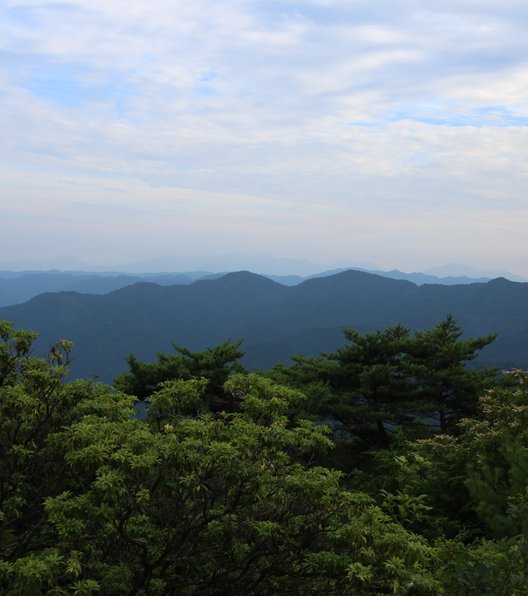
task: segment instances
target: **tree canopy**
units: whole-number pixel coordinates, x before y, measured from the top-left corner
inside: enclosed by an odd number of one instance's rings
[[[223,343],[199,352],[193,352],[184,347],[173,344],[176,354],[166,354],[158,353],[156,362],[141,362],[132,353],[127,359],[130,371],[117,377],[114,381],[114,385],[125,393],[133,395],[142,400],[148,398],[163,382],[178,379],[186,380],[202,378],[208,382],[204,392],[205,406],[213,410],[232,409],[229,400],[223,389],[224,384],[232,373],[245,371],[240,361],[243,353],[240,349],[242,341],[234,342],[228,340]]]
[[[366,338],[349,332],[351,347],[318,361],[330,376],[306,380],[306,388],[283,385],[265,375],[236,372],[238,344],[225,344],[202,355],[180,350],[184,362],[200,362],[204,371],[216,370],[219,376],[176,373],[157,380],[147,397],[149,415],[142,421],[133,416],[135,397],[118,388],[87,381],[67,382],[70,342],[57,342],[46,359],[31,356],[34,334],[1,322],[0,329],[0,593],[18,596],[45,594],[425,594],[525,594],[528,586],[526,531],[526,375],[518,372],[487,390],[455,432],[432,428],[429,437],[416,440],[404,425],[387,444],[371,443],[372,456],[346,474],[339,467],[331,427],[306,417],[317,390],[344,403],[336,388],[345,377],[341,368],[351,367],[352,388],[371,389],[372,411],[387,423],[393,395],[400,408],[411,380],[408,367],[398,368],[411,349],[395,350],[396,344],[408,346],[409,333],[400,327]],[[297,385],[301,375],[310,378],[310,361],[299,360],[294,366]],[[383,366],[383,375],[375,376],[376,366]],[[356,363],[361,356],[367,372]]]
[[[353,329],[344,329],[346,344],[333,353],[313,357],[295,356],[293,366],[278,365],[270,375],[279,381],[308,392],[311,397],[304,409],[306,413],[329,420],[334,420],[347,438],[353,437],[384,448],[390,444],[388,429],[417,427],[425,420],[429,429],[436,424],[443,433],[455,431],[457,423],[465,416],[476,413],[479,396],[484,389],[493,385],[497,371],[491,368],[471,369],[467,365],[485,347],[495,339],[494,335],[477,338],[462,339],[462,330],[452,316],[448,317],[430,330],[412,332],[401,325],[370,333],[362,334]]]

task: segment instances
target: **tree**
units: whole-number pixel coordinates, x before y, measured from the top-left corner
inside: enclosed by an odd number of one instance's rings
[[[443,504],[443,512],[449,511],[453,519],[465,524],[463,537],[468,545],[463,545],[462,541],[445,543],[439,550],[439,559],[444,562],[443,579],[447,593],[492,595],[502,593],[520,596],[528,592],[528,378],[524,371],[513,371],[505,376],[502,383],[486,391],[480,398],[475,417],[462,419],[458,436],[438,435],[413,447],[429,462],[432,475],[425,491],[436,500],[434,505]],[[464,503],[464,507],[446,510],[445,504]],[[466,525],[470,513],[473,518],[471,528]]]
[[[435,577],[434,551],[425,540],[403,528],[364,494],[351,492],[341,487],[340,473],[312,465],[313,454],[331,447],[326,428],[304,421],[292,425],[285,414],[303,395],[256,375],[234,375],[225,384],[224,393],[240,402],[239,412],[191,417],[184,414],[206,385],[198,379],[168,381],[150,396],[149,418],[143,421],[132,418],[133,398],[91,381],[64,382],[65,365],[29,357],[30,345],[16,350],[17,333],[4,326],[4,342],[10,363],[0,395],[0,592],[12,595],[75,594],[236,594],[405,593],[412,584],[420,594],[440,594],[440,582]]]
[[[477,338],[461,339],[462,330],[453,317],[449,314],[446,319],[430,330],[415,333],[413,339],[409,344],[409,372],[416,386],[418,400],[422,411],[432,410],[437,412],[441,433],[454,430],[456,423],[465,416],[474,414],[477,408],[478,400],[483,391],[494,383],[497,372],[496,369],[472,370],[465,365],[476,358],[479,351],[494,341],[496,334],[489,335]]]
[[[528,536],[528,375],[522,371],[514,371],[508,375],[507,382],[486,392],[481,398],[479,406],[481,415],[476,419],[467,419],[462,422],[463,433],[460,438],[462,447],[468,454],[472,452],[476,455],[468,459],[468,473],[466,483],[474,503],[475,511],[488,526],[493,534],[500,537]]]
[[[308,358],[296,356],[293,365],[276,367],[273,376],[307,392],[311,398],[308,403],[308,411],[322,419],[338,421],[341,433],[348,433],[347,442],[352,437],[361,437],[368,448],[389,447],[391,440],[389,429],[405,430],[409,436],[421,436],[434,429],[424,421],[432,415],[437,415],[441,433],[455,432],[457,422],[464,416],[475,413],[480,394],[495,382],[497,370],[493,369],[473,370],[467,367],[467,363],[475,359],[479,351],[495,339],[495,335],[461,340],[462,330],[451,315],[431,329],[412,333],[401,325],[370,333],[362,334],[352,329],[343,330],[348,342],[334,353]]]
[[[12,383],[17,380],[23,366],[27,361],[31,348],[32,344],[37,337],[36,333],[29,331],[22,330],[15,331],[12,324],[6,321],[0,321],[0,387]]]
[[[244,368],[240,361],[244,353],[240,349],[242,340],[236,342],[226,341],[220,345],[197,352],[193,352],[184,347],[180,347],[173,344],[176,354],[164,354],[158,353],[156,362],[146,363],[139,361],[133,354],[126,358],[131,372],[118,376],[114,381],[114,385],[127,394],[136,396],[140,400],[146,399],[159,388],[161,383],[173,380],[186,380],[201,378],[207,380],[207,387],[203,394],[202,410],[220,411],[224,410],[230,411],[237,407],[236,402],[232,402],[229,396],[224,393],[223,386],[231,374],[243,372]]]
[[[352,437],[362,436],[371,445],[388,446],[389,440],[386,424],[409,422],[405,407],[411,393],[411,384],[406,375],[405,359],[408,353],[409,331],[400,325],[391,328],[362,335],[354,329],[343,329],[348,343],[333,353],[313,357],[295,356],[293,365],[289,367],[281,365],[274,369],[271,376],[303,390],[309,397],[305,410],[310,414],[334,424],[348,443]]]
[[[60,362],[67,362],[72,342],[59,341],[48,359],[31,357],[31,344],[37,334],[25,331],[15,331],[9,323],[0,321],[0,357],[2,372],[0,387],[0,591],[4,593],[21,594],[39,593],[40,576],[57,565],[56,551],[45,509],[45,500],[77,485],[77,474],[68,467],[63,446],[55,440],[64,428],[88,417],[103,418],[109,421],[128,420],[133,399],[113,393],[106,387],[83,381],[67,384],[63,381],[68,368]],[[14,573],[19,578],[12,583],[8,578]],[[11,592],[7,592],[6,586],[11,586]]]
[[[409,400],[410,386],[406,373],[405,359],[409,348],[409,330],[399,324],[394,327],[363,335],[352,329],[345,329],[344,334],[349,343],[337,350],[331,357],[338,365],[338,375],[334,381],[336,388],[347,394],[357,420],[361,420],[363,424],[375,423],[382,445],[387,446],[389,441],[385,425],[387,421],[394,422],[401,422],[405,413],[404,403]]]

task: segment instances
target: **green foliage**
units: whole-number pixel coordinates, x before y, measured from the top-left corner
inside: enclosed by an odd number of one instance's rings
[[[430,403],[430,409],[437,412],[441,432],[453,431],[456,424],[462,417],[476,413],[479,396],[483,390],[493,384],[497,371],[493,369],[477,370],[468,369],[465,364],[476,358],[479,351],[494,341],[497,335],[490,335],[478,338],[461,339],[462,330],[450,314],[446,319],[430,330],[416,333],[409,347],[409,372],[415,380],[417,388],[417,397],[425,406]]]
[[[169,381],[186,380],[201,378],[207,380],[207,389],[203,392],[204,408],[214,411],[230,411],[236,408],[236,403],[232,403],[223,390],[223,386],[231,374],[245,372],[240,360],[244,353],[240,349],[241,341],[235,342],[227,341],[219,345],[196,353],[185,348],[174,345],[177,354],[164,354],[158,353],[156,362],[148,363],[141,362],[132,354],[127,359],[130,369],[130,373],[118,376],[114,382],[115,387],[128,394],[133,395],[142,400],[147,398],[157,391],[162,383]]]
[[[439,544],[438,553],[438,561],[442,568],[442,577],[445,593],[463,596],[470,596],[476,594],[486,596],[494,596],[498,594],[504,594],[510,596],[524,596],[528,589],[528,544],[525,537],[497,541],[483,540],[468,547],[459,542],[446,542]]]
[[[481,418],[464,420],[463,447],[474,454],[468,463],[468,475],[466,483],[470,493],[476,502],[476,510],[481,519],[488,524],[493,533],[500,536],[526,535],[528,531],[528,376],[523,371],[514,371],[510,376],[509,382],[506,386],[493,388],[481,398]]]
[[[207,385],[207,380],[203,379],[191,379],[189,380],[178,380],[166,381],[159,384],[159,389],[152,394],[147,400],[150,405],[148,413],[150,419],[156,421],[159,430],[163,422],[177,416],[188,415],[198,415],[203,408],[203,395]]]
[[[441,432],[455,432],[457,420],[476,411],[479,394],[495,381],[496,371],[491,369],[477,371],[467,368],[466,364],[475,358],[479,351],[494,340],[495,335],[472,339],[461,339],[461,330],[453,317],[449,316],[430,330],[410,334],[409,330],[400,325],[372,333],[363,334],[351,329],[343,330],[348,343],[334,353],[311,358],[295,357],[293,366],[277,366],[271,376],[307,392],[308,400],[302,409],[313,416],[332,421],[346,441],[362,448],[387,448],[391,443],[391,429],[404,430],[410,438],[424,437],[433,429],[421,421],[425,418],[437,419]]]
[[[65,362],[71,349],[70,342],[59,342],[55,347],[55,354],[46,360],[30,357],[31,343],[35,336],[27,332],[13,330],[11,326],[2,323],[2,343],[0,349],[3,360],[3,381],[0,387],[0,569],[1,585],[9,585],[11,594],[39,594],[43,585],[54,586],[55,577],[59,577],[63,559],[55,540],[50,538],[50,529],[44,505],[45,499],[78,485],[77,472],[67,468],[63,443],[59,439],[62,429],[83,419],[129,420],[133,399],[111,392],[108,388],[83,381],[67,384],[63,380],[66,370]]]
[[[294,386],[285,386],[264,375],[237,373],[233,345],[198,353],[179,350],[187,368],[149,389],[147,419],[138,420],[132,417],[135,398],[91,381],[65,382],[72,343],[59,341],[45,360],[31,357],[32,334],[0,323],[0,593],[12,596],[51,594],[398,594],[525,594],[528,590],[528,547],[526,543],[528,511],[528,377],[518,371],[482,396],[476,417],[465,419],[457,431],[414,441],[404,415],[404,404],[436,403],[453,412],[473,411],[473,393],[488,377],[465,375],[462,362],[480,348],[469,340],[461,341],[454,323],[450,318],[435,329],[410,336],[402,326],[367,336],[346,332],[351,343],[334,355],[312,359],[298,358],[293,367],[277,369],[274,375]],[[361,467],[348,476],[319,462],[338,462],[329,426],[322,423],[317,409],[349,423],[350,435],[342,435],[344,445],[360,427],[393,420],[401,426],[391,434],[390,449],[373,449]],[[155,372],[156,365],[140,365],[138,370]],[[448,385],[454,390],[450,394],[434,392]],[[131,374],[118,384],[140,381]],[[426,370],[432,370],[431,383],[426,383]],[[442,352],[451,344],[456,355]]]
[[[133,399],[93,382],[64,383],[64,364],[29,358],[29,350],[19,350],[7,382],[0,389],[1,480],[0,485],[0,592],[7,594],[224,594],[406,593],[412,584],[420,594],[440,594],[440,583],[434,574],[434,549],[381,510],[368,496],[343,489],[339,472],[311,465],[312,455],[331,448],[327,428],[305,421],[291,424],[286,414],[303,396],[257,375],[233,375],[225,385],[225,394],[240,403],[239,412],[188,417],[206,386],[202,379],[177,380],[163,384],[152,396],[148,421],[131,418]]]
[[[417,532],[431,540],[442,538],[460,538],[464,540],[474,537],[478,523],[476,516],[468,506],[471,500],[465,482],[466,477],[467,453],[461,449],[457,439],[449,435],[439,435],[430,439],[410,442],[406,441],[396,443],[391,450],[376,451],[367,470],[355,470],[352,476],[352,485],[368,493],[388,512],[408,529]]]
[[[358,473],[355,477],[357,485],[373,495],[381,490],[386,492],[391,503],[401,493],[417,498],[421,495],[433,514],[424,517],[422,532],[429,537],[454,536],[459,533],[467,542],[479,537],[496,537],[513,545],[528,533],[528,380],[525,372],[514,371],[503,384],[489,390],[480,398],[478,417],[462,420],[458,436],[441,435],[428,439],[399,445],[396,451],[376,452],[376,466],[367,473]]]
[[[143,592],[170,593],[333,593],[374,588],[396,592],[413,580],[435,592],[437,585],[427,568],[432,552],[425,542],[394,523],[367,498],[340,489],[338,473],[319,468],[308,468],[296,462],[295,454],[318,448],[325,440],[323,431],[314,427],[305,428],[303,433],[285,428],[285,420],[279,413],[263,424],[259,411],[254,415],[238,414],[222,420],[206,417],[197,419],[179,418],[167,423],[161,433],[153,432],[137,421],[119,425],[80,422],[65,433],[70,443],[69,451],[77,469],[93,469],[93,479],[82,494],[64,493],[45,502],[48,515],[57,532],[61,553],[82,552],[81,563],[84,575],[97,579],[105,593]],[[95,440],[106,445],[95,462],[91,448]],[[367,575],[357,574],[357,563],[370,570]]]
[[[350,343],[339,349],[331,358],[337,362],[337,374],[333,384],[337,390],[348,396],[356,418],[376,425],[382,444],[387,445],[389,441],[385,425],[387,421],[395,422],[402,419],[403,413],[402,402],[408,398],[410,391],[410,383],[405,374],[403,363],[408,349],[409,331],[400,324],[395,327],[363,335],[352,329],[344,329],[345,337]]]
[[[0,386],[6,385],[17,379],[17,375],[21,373],[21,367],[26,360],[30,352],[32,343],[36,339],[37,334],[33,332],[22,330],[15,331],[12,324],[6,321],[0,321]]]

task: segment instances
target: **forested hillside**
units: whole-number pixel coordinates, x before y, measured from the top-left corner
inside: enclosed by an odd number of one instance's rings
[[[0,272],[0,306],[7,306],[25,302],[38,295],[47,292],[73,291],[82,293],[99,294],[104,294],[142,281],[154,283],[161,285],[188,284],[192,282],[201,275],[165,274],[137,276],[122,274],[94,274],[78,272],[70,272],[52,271],[50,272]]]
[[[0,316],[22,328],[31,328],[41,333],[35,348],[43,355],[59,337],[75,341],[75,359],[70,370],[77,377],[98,377],[108,382],[126,368],[125,357],[134,352],[140,359],[153,359],[157,351],[170,352],[173,343],[197,350],[231,339],[243,339],[244,363],[249,367],[267,368],[279,362],[287,362],[293,353],[309,354],[333,350],[343,343],[342,327],[351,327],[363,332],[395,325],[399,322],[412,329],[423,329],[434,325],[451,313],[469,336],[499,332],[497,340],[481,354],[478,363],[494,363],[504,368],[513,367],[524,368],[528,363],[528,284],[498,279],[485,283],[448,286],[414,284],[357,271],[348,271],[331,276],[308,280],[294,287],[287,287],[260,276],[246,272],[232,273],[217,279],[198,281],[190,285],[161,286],[153,284],[141,283],[101,296],[67,292],[41,295],[24,304],[0,309]]]
[[[199,279],[214,279],[226,273],[213,273],[205,271],[197,271],[182,273],[172,273],[144,274],[138,275],[108,272],[102,273],[53,271],[38,271],[16,272],[0,271],[0,307],[21,304],[42,293],[49,292],[71,291],[92,294],[105,294],[140,282],[155,283],[161,285],[190,284]],[[489,278],[472,279],[466,276],[441,278],[421,273],[406,273],[396,270],[386,272],[372,271],[368,272],[391,278],[408,280],[420,285],[426,283],[454,285],[489,281]],[[330,276],[347,270],[345,269],[323,272],[306,277],[295,275],[265,275],[270,279],[284,285],[291,286],[298,285],[307,279]]]

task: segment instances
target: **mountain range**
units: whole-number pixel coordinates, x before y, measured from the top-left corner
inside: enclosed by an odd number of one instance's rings
[[[162,286],[154,283],[141,282],[102,295],[84,294],[73,291],[42,294],[23,304],[0,308],[0,318],[13,322],[19,328],[33,329],[41,334],[34,350],[45,354],[58,339],[72,339],[75,344],[75,358],[71,371],[73,377],[97,377],[107,382],[126,369],[125,357],[132,352],[142,360],[152,360],[157,352],[172,352],[172,342],[196,350],[217,344],[227,339],[243,339],[246,366],[265,368],[287,360],[294,353],[315,354],[321,351],[332,351],[344,343],[342,327],[352,327],[364,332],[380,329],[400,322],[412,329],[430,328],[450,314],[458,320],[467,337],[499,332],[499,338],[483,351],[479,359],[480,364],[494,363],[504,368],[528,366],[528,283],[512,282],[501,277],[487,282],[460,285],[416,284],[406,280],[398,280],[355,270],[335,274],[306,280],[296,286],[288,286],[249,272],[232,273],[212,279],[200,279],[190,284]]]
[[[6,306],[23,303],[40,294],[47,292],[73,291],[90,294],[104,294],[140,282],[150,282],[162,285],[189,284],[199,278],[209,274],[205,272],[165,274],[133,275],[118,273],[88,273],[76,271],[69,272],[53,271],[0,272],[0,306]]]
[[[50,270],[48,271],[0,271],[0,307],[23,303],[44,292],[74,291],[91,294],[104,294],[140,282],[151,282],[161,285],[190,284],[199,279],[213,279],[226,273],[200,270],[175,273],[151,273],[133,274],[122,272],[93,272]],[[360,270],[390,278],[411,281],[419,285],[427,283],[448,285],[484,282],[490,279],[486,277],[471,277],[467,275],[440,277],[424,273],[405,273],[398,270],[384,271],[354,268]],[[312,274],[308,276],[292,275],[266,275],[264,276],[284,285],[291,286],[297,285],[308,279],[333,275],[350,269],[342,268]]]

